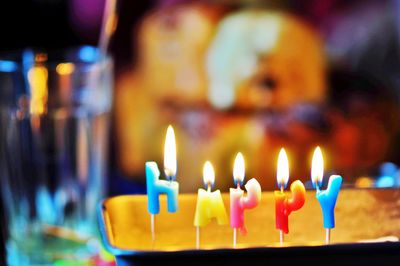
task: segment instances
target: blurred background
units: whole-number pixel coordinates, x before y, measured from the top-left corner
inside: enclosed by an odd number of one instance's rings
[[[355,1],[333,0],[283,0],[279,1],[239,0],[191,1],[178,0],[139,1],[117,0],[118,23],[108,49],[114,60],[114,75],[113,104],[108,167],[108,195],[145,192],[144,163],[150,160],[162,163],[165,132],[169,123],[176,129],[178,166],[178,178],[183,192],[195,192],[202,184],[202,167],[205,160],[211,160],[216,168],[216,186],[226,192],[233,184],[231,175],[234,155],[241,150],[244,154],[247,166],[246,177],[257,177],[265,191],[275,189],[276,162],[279,149],[284,146],[289,156],[291,180],[309,181],[312,153],[316,145],[321,146],[324,154],[326,175],[333,173],[342,175],[346,186],[366,187],[370,186],[387,187],[400,185],[399,99],[400,86],[400,0],[371,0]],[[0,53],[9,52],[28,47],[58,49],[85,44],[97,46],[99,37],[105,0],[26,0],[22,1],[3,1],[0,5]]]
[[[254,0],[218,1],[135,1],[117,0],[118,24],[109,48],[115,63],[115,80],[113,118],[109,163],[109,194],[144,192],[144,162],[150,160],[162,162],[165,131],[168,124],[175,125],[178,148],[178,177],[183,191],[194,192],[201,184],[201,169],[205,160],[211,160],[216,166],[216,186],[225,190],[232,185],[231,174],[233,156],[240,150],[244,153],[247,165],[247,177],[258,177],[265,190],[275,188],[276,159],[280,147],[285,147],[289,155],[291,179],[309,180],[312,153],[315,146],[320,145],[324,151],[326,172],[344,175],[346,185],[374,185],[379,177],[385,177],[384,185],[397,185],[397,166],[399,162],[399,124],[400,54],[400,1],[343,1],[339,0],[267,1]],[[6,52],[30,46],[51,49],[57,49],[84,44],[97,45],[102,19],[104,0],[32,0],[28,1],[8,1],[0,5],[0,51]]]

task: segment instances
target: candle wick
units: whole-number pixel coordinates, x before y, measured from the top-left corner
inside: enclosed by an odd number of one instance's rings
[[[170,184],[171,184],[174,179],[174,176],[170,174],[168,174],[167,177],[168,180]]]
[[[211,192],[211,184],[212,183],[208,182],[207,191],[210,192]]]
[[[240,189],[240,183],[241,182],[237,181],[237,189]]]
[[[174,175],[172,171],[173,170],[171,170],[168,168],[164,168],[165,175],[167,180],[171,182],[172,182],[175,176]]]
[[[284,189],[284,185],[282,184],[281,183],[280,190],[283,194]]]

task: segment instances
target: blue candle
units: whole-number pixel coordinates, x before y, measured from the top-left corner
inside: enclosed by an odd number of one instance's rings
[[[337,199],[340,189],[342,182],[342,177],[338,175],[332,175],[330,177],[328,185],[326,190],[322,191],[317,188],[316,198],[317,198],[321,206],[323,215],[323,226],[327,229],[331,229],[335,227],[334,211]]]
[[[156,162],[146,162],[145,166],[148,203],[148,210],[151,215],[152,213],[152,223],[154,223],[154,215],[159,213],[160,209],[159,198],[160,194],[167,194],[167,208],[168,212],[176,212],[178,208],[178,194],[179,186],[178,182],[174,181],[177,172],[176,151],[175,135],[172,126],[168,126],[164,148],[164,171],[167,180],[159,180],[160,172]]]
[[[323,225],[326,230],[327,228],[327,235],[326,242],[329,243],[330,234],[329,230],[335,227],[334,211],[336,203],[342,182],[342,177],[338,175],[334,175],[330,176],[328,183],[327,189],[322,191],[320,188],[322,184],[323,176],[323,164],[324,164],[321,150],[318,146],[314,152],[312,163],[311,178],[313,184],[317,191],[316,197],[320,204],[322,209],[323,217]]]
[[[159,197],[160,194],[167,194],[167,206],[168,212],[176,212],[178,208],[178,192],[179,186],[178,182],[174,181],[163,180],[159,180],[160,172],[156,163],[157,162],[146,162],[145,166],[146,176],[147,193],[148,199],[148,209],[149,213],[154,214],[158,214],[160,210]]]

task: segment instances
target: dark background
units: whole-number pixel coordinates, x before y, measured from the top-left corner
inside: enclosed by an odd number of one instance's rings
[[[15,1],[1,1],[0,6],[0,52],[6,52],[21,49],[28,47],[35,47],[49,49],[60,49],[67,47],[85,44],[93,45],[97,45],[101,26],[102,8],[105,0],[17,0]],[[121,69],[132,62],[133,57],[132,52],[132,40],[131,32],[135,25],[142,15],[154,5],[154,1],[136,1],[118,0],[118,7],[119,23],[112,42],[111,41],[110,49],[116,61],[116,70]]]

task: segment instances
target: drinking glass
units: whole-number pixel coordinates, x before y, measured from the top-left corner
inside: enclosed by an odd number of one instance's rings
[[[53,52],[46,52],[29,49],[0,56],[0,168],[1,190],[6,230],[5,241],[8,265],[54,265],[58,262],[86,260],[97,251],[94,244],[97,236],[96,205],[104,195],[105,183],[108,132],[112,99],[113,66],[111,57],[102,55],[95,47],[85,46]]]

